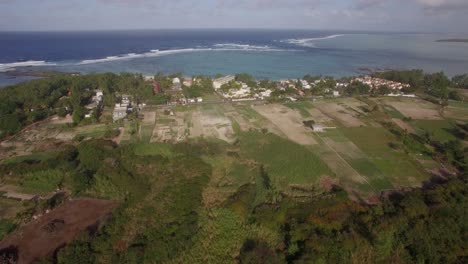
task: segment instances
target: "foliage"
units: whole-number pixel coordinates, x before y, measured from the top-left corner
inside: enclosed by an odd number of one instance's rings
[[[242,82],[246,84],[250,87],[253,88],[257,88],[258,86],[258,85],[255,79],[252,75],[246,73],[242,73],[240,74],[236,74],[235,76],[235,80],[238,82]]]
[[[0,240],[2,240],[2,239],[16,228],[16,224],[10,220],[6,219],[0,219]]]
[[[303,146],[297,144],[270,133],[264,135],[258,132],[245,132],[239,136],[241,150],[241,154],[245,157],[256,161],[264,166],[273,184],[279,189],[285,188],[290,184],[310,184],[318,180],[318,177],[327,174],[331,175],[329,168],[313,153]]]
[[[421,70],[392,70],[390,71],[386,71],[373,74],[375,75],[373,76],[389,80],[403,83],[410,84],[413,90],[422,88],[422,87],[424,83],[424,72]]]
[[[350,95],[350,96],[367,94],[370,92],[371,88],[370,86],[365,84],[361,82],[357,82],[351,82],[346,90],[345,89],[346,94]]]
[[[22,184],[22,187],[29,192],[38,193],[47,193],[55,191],[61,185],[63,178],[63,174],[61,171],[48,169],[49,170],[45,170],[36,172],[31,172],[24,175],[24,180]]]
[[[465,74],[461,75],[457,75],[452,78],[452,82],[455,87],[457,88],[468,89],[468,74]]]

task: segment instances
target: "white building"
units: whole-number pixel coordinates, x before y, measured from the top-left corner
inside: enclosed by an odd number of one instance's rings
[[[229,83],[231,81],[235,80],[235,76],[231,75],[227,75],[229,76],[226,76],[213,80],[213,86],[215,90],[216,90],[220,89],[222,85]]]
[[[183,85],[189,87],[191,87],[193,83],[193,82],[192,78],[184,78]]]

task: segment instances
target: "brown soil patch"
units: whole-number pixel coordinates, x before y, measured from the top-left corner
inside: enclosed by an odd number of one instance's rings
[[[460,120],[468,120],[468,108],[454,107],[449,106],[446,110],[445,110],[443,115],[446,117],[455,119]]]
[[[270,105],[258,105],[252,108],[260,114],[271,122],[281,130],[290,140],[302,145],[312,145],[317,144],[316,140],[313,138],[311,130],[303,125],[303,120],[299,112],[296,111],[282,105],[274,104]]]
[[[322,124],[328,126],[334,126],[334,124],[333,119],[329,117],[323,113],[319,110],[315,108],[311,109],[308,109],[308,111],[311,115],[311,119],[315,121],[317,123]]]
[[[72,241],[77,234],[89,227],[96,226],[116,207],[116,203],[112,201],[93,199],[79,199],[67,202],[36,220],[25,225],[16,232],[0,242],[0,250],[12,247],[18,249],[18,263],[30,263],[49,256],[55,252],[55,250]]]
[[[366,156],[354,143],[350,141],[342,142],[337,142],[329,138],[322,138],[323,141],[331,148],[337,152],[341,155],[345,155],[350,158],[355,159],[367,158],[366,157]]]
[[[414,119],[425,120],[440,120],[443,118],[439,114],[439,112],[435,109],[434,105],[433,105],[419,101],[418,102],[414,101],[405,102],[395,101],[389,101],[388,104],[395,108],[405,116],[410,117]]]
[[[401,119],[393,118],[392,121],[401,128],[401,129],[406,130],[410,133],[415,133],[415,129],[410,125],[402,120]]]
[[[347,109],[342,106],[335,103],[325,103],[321,104],[318,104],[317,107],[318,108],[326,115],[338,121],[342,124],[347,127],[356,127],[365,126],[365,125],[362,121],[351,114]]]
[[[193,112],[191,118],[193,127],[192,125],[190,132],[191,137],[200,137],[200,136],[217,138],[227,142],[232,142],[236,139],[234,133],[230,119],[223,115],[219,115],[214,112],[206,112],[197,110]]]
[[[7,185],[1,185],[0,188],[0,192],[4,192],[3,196],[7,198],[15,199],[20,200],[30,200],[34,198],[36,196],[35,195],[23,193],[18,190],[19,188],[15,186]]]
[[[153,111],[144,111],[143,113],[142,111],[143,117],[143,122],[149,124],[154,124],[156,119],[156,113]]]

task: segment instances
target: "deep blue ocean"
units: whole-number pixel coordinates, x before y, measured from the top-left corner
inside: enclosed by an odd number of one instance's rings
[[[149,75],[159,72],[170,73],[181,72],[186,75],[203,74],[207,75],[239,73],[243,72],[250,73],[259,78],[279,79],[300,77],[306,74],[341,76],[363,74],[368,69],[401,69],[420,68],[430,72],[443,71],[450,75],[468,72],[468,43],[457,43],[435,42],[439,39],[465,36],[449,34],[361,32],[337,31],[274,30],[152,30],[128,31],[64,32],[0,32],[0,87],[32,78],[30,77],[12,77],[4,72],[14,69],[31,69],[89,73],[94,72],[136,72]]]

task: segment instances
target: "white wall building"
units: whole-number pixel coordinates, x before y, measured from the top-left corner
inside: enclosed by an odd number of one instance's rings
[[[227,75],[229,76],[226,76],[213,80],[213,86],[215,90],[216,90],[220,89],[222,85],[229,83],[231,81],[235,80],[235,76],[231,75]]]

